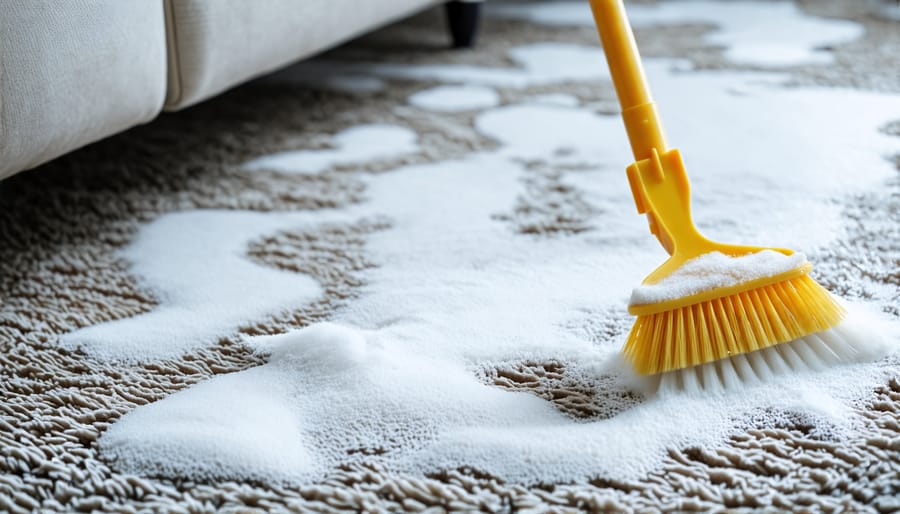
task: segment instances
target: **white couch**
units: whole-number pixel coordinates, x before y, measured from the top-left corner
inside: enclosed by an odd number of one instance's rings
[[[439,0],[0,0],[0,178],[31,168],[81,146],[154,118],[163,110],[176,110],[195,104],[240,83],[442,1]]]

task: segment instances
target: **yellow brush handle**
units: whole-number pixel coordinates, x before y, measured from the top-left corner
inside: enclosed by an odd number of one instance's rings
[[[656,107],[652,100],[640,57],[622,0],[589,0],[606,56],[612,78],[622,110],[622,115],[636,162],[651,158],[654,147],[660,155],[667,150],[664,132]]]
[[[638,212],[647,215],[650,229],[671,257],[644,279],[644,284],[654,284],[668,276],[690,259],[714,251],[733,256],[738,256],[761,251],[762,247],[721,244],[705,237],[695,228],[690,211],[690,185],[680,153],[677,149],[667,147],[661,122],[652,99],[632,31],[626,16],[623,0],[589,0],[621,107],[623,118],[636,161],[627,168],[627,176]],[[669,304],[654,304],[652,308],[672,308]],[[772,249],[790,256],[790,250],[776,248]]]

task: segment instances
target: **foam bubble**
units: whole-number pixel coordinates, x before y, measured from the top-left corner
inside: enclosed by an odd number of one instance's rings
[[[450,86],[444,85],[422,90],[411,95],[408,100],[410,104],[424,109],[441,112],[452,112],[472,110],[493,107],[499,104],[500,99],[498,93],[493,89],[487,87],[466,85]]]
[[[64,346],[81,349],[98,359],[113,361],[142,361],[177,356],[190,349],[215,344],[222,335],[284,309],[303,305],[322,294],[317,280],[305,275],[258,265],[245,256],[247,242],[263,234],[307,226],[328,216],[338,219],[342,216],[334,213],[263,213],[223,210],[196,210],[166,214],[142,227],[136,240],[120,252],[121,256],[131,263],[131,272],[138,277],[139,285],[159,299],[161,304],[148,312],[132,317],[94,325],[63,335],[60,340]]]
[[[672,273],[657,283],[641,285],[633,289],[630,302],[633,305],[651,304],[688,296],[713,289],[734,286],[757,279],[774,276],[798,268],[807,262],[804,254],[798,253],[787,255],[768,249],[746,255],[735,257],[718,252],[712,252],[701,255],[687,261]]]
[[[336,134],[333,138],[335,149],[287,151],[261,157],[245,163],[243,167],[248,170],[268,169],[293,174],[313,174],[322,172],[333,166],[355,164],[418,152],[417,137],[415,132],[405,127],[386,124],[368,124],[349,128]]]

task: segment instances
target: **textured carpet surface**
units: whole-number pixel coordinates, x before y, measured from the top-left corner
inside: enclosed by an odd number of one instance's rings
[[[362,271],[378,265],[366,257],[366,236],[383,228],[383,221],[323,225],[314,231],[272,234],[253,242],[247,253],[255,262],[316,277],[324,292],[320,298],[296,310],[250,323],[214,346],[176,358],[140,365],[106,365],[59,347],[57,337],[75,329],[150,311],[161,300],[141,289],[116,251],[131,241],[140,225],[170,211],[203,208],[298,211],[351,205],[366,198],[366,186],[359,174],[388,172],[400,165],[444,160],[495,147],[496,143],[473,129],[473,112],[438,114],[405,104],[407,96],[435,83],[392,80],[389,88],[364,95],[265,80],[249,84],[187,111],[168,115],[0,184],[0,511],[206,512],[284,510],[302,512],[464,510],[503,511],[619,510],[624,511],[747,510],[852,512],[900,511],[900,374],[861,400],[856,409],[862,428],[851,438],[835,439],[806,420],[785,418],[781,425],[761,424],[715,447],[671,449],[661,468],[638,481],[598,478],[585,483],[522,485],[503,481],[475,469],[452,469],[426,476],[401,475],[367,464],[346,465],[318,484],[297,486],[229,481],[201,483],[125,474],[99,456],[96,439],[123,414],[213,376],[251,368],[265,361],[242,343],[242,334],[274,334],[329,318],[330,313],[359,294]],[[885,188],[845,201],[846,234],[834,245],[814,253],[818,280],[842,296],[875,300],[889,316],[900,317],[900,181],[896,176]],[[470,52],[448,52],[439,10],[381,30],[334,51],[331,59],[417,63],[446,62],[511,68],[506,52],[518,44],[547,41],[595,44],[594,29],[544,26],[520,21],[487,19],[479,48]],[[858,20],[868,30],[862,39],[834,47],[835,64],[789,68],[794,83],[849,87],[900,93],[898,24],[874,15],[868,2],[809,2],[801,7],[817,14]],[[270,171],[247,173],[239,165],[259,155],[289,149],[328,147],[329,135],[356,124],[395,123],[416,130],[421,149],[411,155],[331,168],[321,175],[289,175]],[[574,364],[522,360],[476,371],[486,384],[537,394],[577,420],[610,417],[631,403],[627,391],[610,391]],[[560,184],[559,171],[536,163],[515,209],[500,216],[525,237],[558,237],[591,230],[591,207],[574,188]],[[687,58],[700,68],[736,68],[701,37],[711,28],[700,24],[636,30],[645,55]],[[601,108],[613,105],[612,90],[588,82],[498,89],[502,104],[542,92],[567,93]],[[598,340],[620,339],[631,321],[612,315],[582,329]],[[900,118],[883,131],[900,137]]]

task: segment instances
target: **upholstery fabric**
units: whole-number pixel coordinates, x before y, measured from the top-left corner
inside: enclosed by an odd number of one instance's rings
[[[165,96],[165,30],[163,8],[161,0],[0,0],[0,178],[35,166],[74,149],[153,118],[160,112]]]
[[[348,0],[268,0],[264,2],[247,2],[243,0],[165,0],[168,41],[169,72],[166,110],[176,110],[197,103],[235,85],[327,48],[374,28],[439,2],[435,0],[388,0],[370,1]]]

